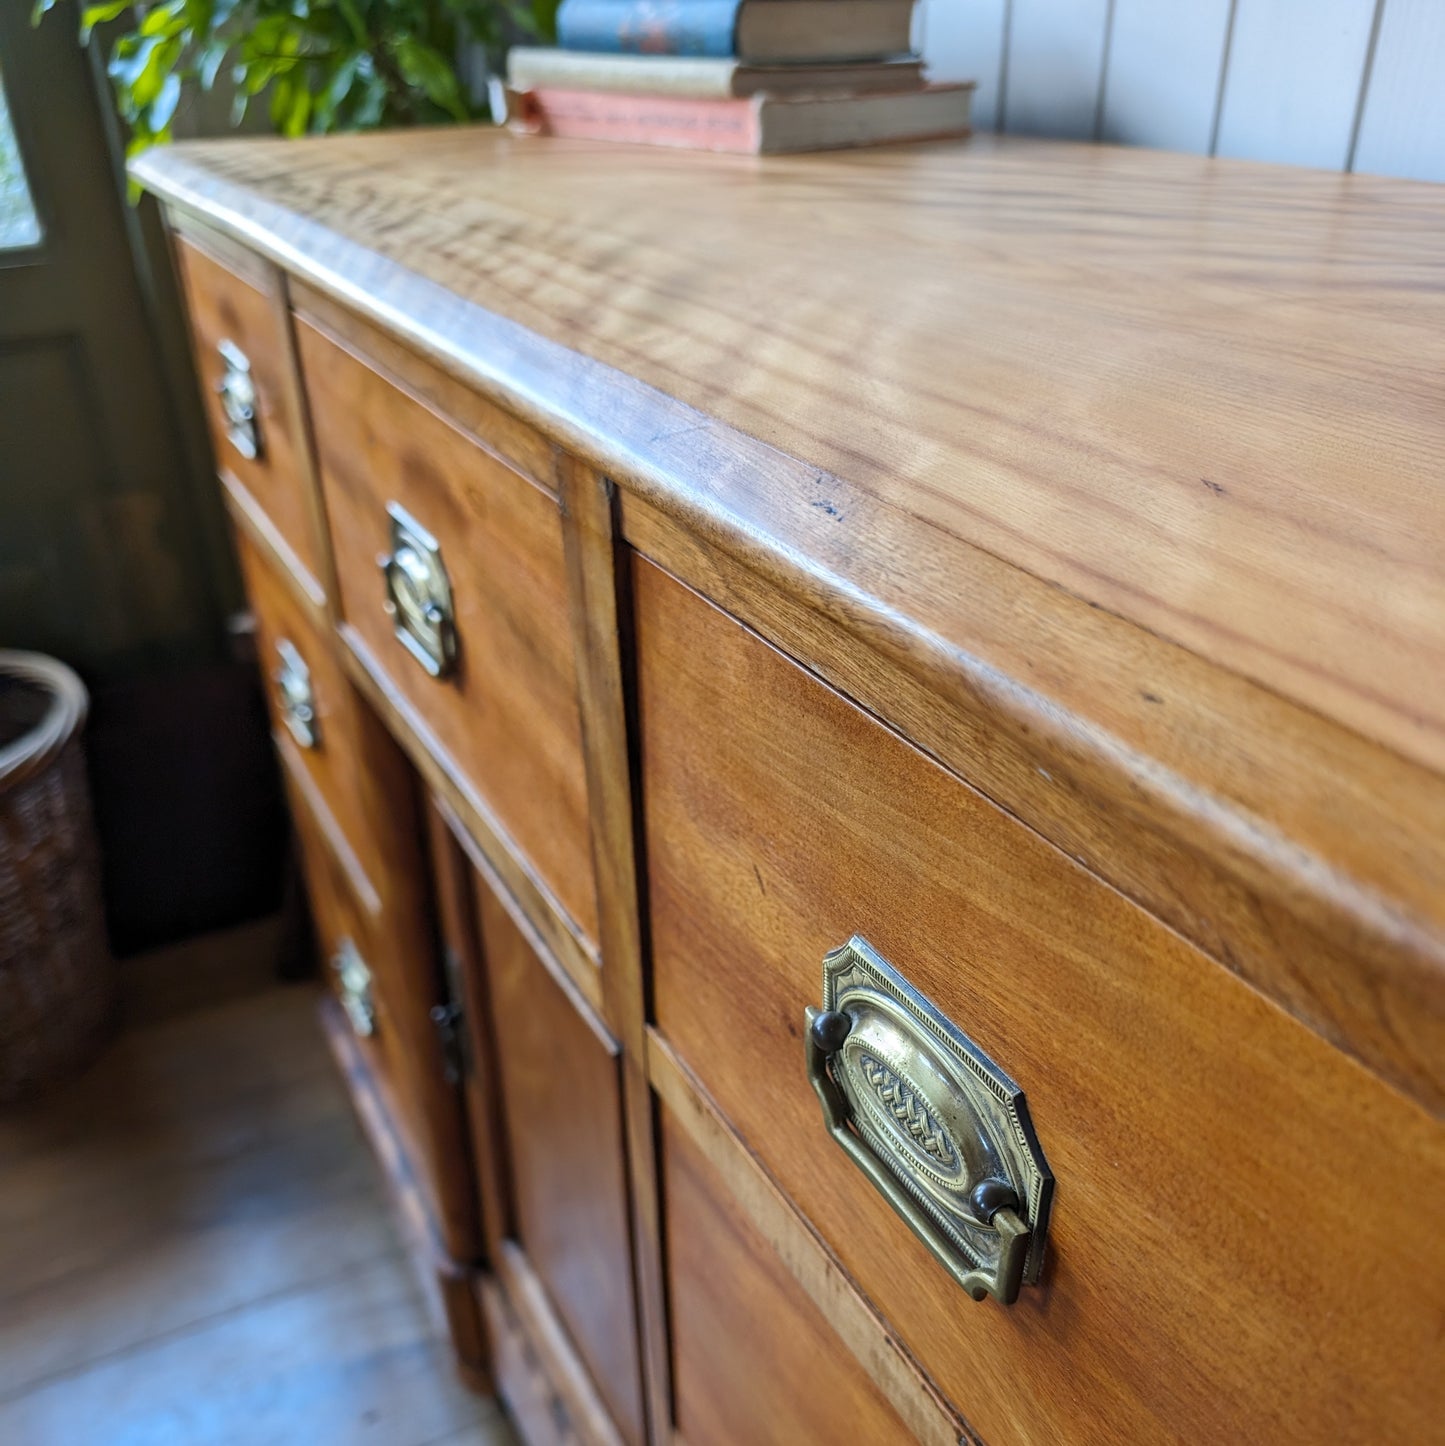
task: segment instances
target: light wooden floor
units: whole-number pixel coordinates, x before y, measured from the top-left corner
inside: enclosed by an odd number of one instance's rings
[[[0,1114],[0,1443],[9,1446],[486,1446],[513,1441],[497,1409],[458,1384],[392,1228],[379,1178],[320,1036],[308,987],[275,987],[131,1026],[90,1073],[43,1106]]]

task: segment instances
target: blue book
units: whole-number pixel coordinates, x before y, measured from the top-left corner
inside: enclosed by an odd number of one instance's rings
[[[752,63],[866,62],[908,54],[913,0],[563,0],[557,15],[558,45],[566,50],[722,58],[733,57]]]

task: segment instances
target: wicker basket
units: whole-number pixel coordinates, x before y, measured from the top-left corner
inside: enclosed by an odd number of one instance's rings
[[[83,685],[70,668],[39,654],[0,651],[0,1103],[32,1095],[83,1068],[104,1041],[115,1015],[116,976],[104,933],[96,845],[80,738],[89,700]]]

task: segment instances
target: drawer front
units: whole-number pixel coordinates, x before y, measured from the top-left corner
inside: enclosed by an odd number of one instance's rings
[[[686,1446],[736,1446],[740,1443],[786,1442],[791,1446],[830,1446],[842,1442],[903,1446],[914,1439],[823,1316],[732,1198],[727,1183],[664,1112],[662,1129],[667,1252],[676,1428]]]
[[[278,289],[264,291],[225,267],[196,245],[177,234],[174,245],[179,273],[186,297],[198,376],[218,467],[226,479],[239,485],[273,532],[277,546],[313,601],[324,600],[318,541],[298,450],[302,445],[289,389],[294,385],[280,278],[257,259],[250,263]]]
[[[1443,1386],[1421,1371],[1445,1305],[1440,1239],[1420,1216],[1445,1184],[1445,1151],[1438,1125],[1211,961],[737,622],[641,558],[634,569],[656,1026],[970,1425],[995,1444],[1069,1440],[1424,1439],[1439,1427]],[[1022,1087],[1057,1186],[1042,1277],[1011,1305],[972,1303],[829,1133],[804,1067],[805,1008],[821,1004],[823,954],[860,934]]]
[[[277,574],[274,564],[240,531],[235,538],[247,594],[255,618],[257,650],[275,735],[290,764],[303,768],[326,814],[339,831],[361,894],[375,911],[389,898],[399,908],[415,908],[421,868],[414,827],[415,810],[405,758],[345,674],[337,658],[335,641],[321,632]]]
[[[403,1041],[391,1006],[391,993],[383,976],[383,947],[369,912],[356,900],[346,878],[317,821],[295,789],[291,788],[292,810],[312,916],[323,983],[343,1006],[380,1093],[413,1159],[417,1152],[414,1114],[405,1107],[401,1073]],[[345,979],[337,965],[347,959],[353,966]]]
[[[643,1426],[623,1148],[619,1066],[615,1045],[582,1012],[583,1007],[559,982],[488,883],[477,876],[477,915],[490,1009],[489,1049],[496,1061],[506,1139],[516,1244],[546,1293],[622,1439],[640,1444]]]
[[[406,908],[396,896],[376,911],[358,898],[352,878],[339,859],[329,831],[298,784],[299,774],[283,753],[294,821],[316,927],[320,964],[327,983],[346,1009],[408,1153],[408,1164],[423,1192],[438,1237],[450,1258],[465,1264],[479,1257],[480,1245],[465,1123],[456,1084],[449,1079],[431,1011],[445,997],[427,916],[421,907]],[[419,886],[421,858],[415,860]]]
[[[583,936],[596,940],[596,917],[575,664],[570,627],[560,511],[552,498],[302,319],[298,336],[337,568],[342,612],[390,683],[408,700],[461,780],[490,812]],[[430,602],[450,615],[448,658],[442,676],[432,676],[406,620],[416,612],[405,605],[389,616],[386,578],[377,558],[391,556],[396,585],[417,596],[417,565],[441,578],[445,596]],[[427,541],[436,543],[441,566],[427,550]],[[396,509],[415,526],[398,523]]]

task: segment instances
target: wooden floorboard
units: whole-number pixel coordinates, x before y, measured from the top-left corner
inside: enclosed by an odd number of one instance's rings
[[[205,1446],[499,1446],[512,1440],[496,1406],[467,1392],[455,1377],[447,1344],[438,1340],[389,1216],[381,1183],[320,1037],[311,989],[269,987],[217,1005],[163,1014],[129,1029],[86,1075],[43,1104],[0,1114],[0,1441],[10,1446]]]

